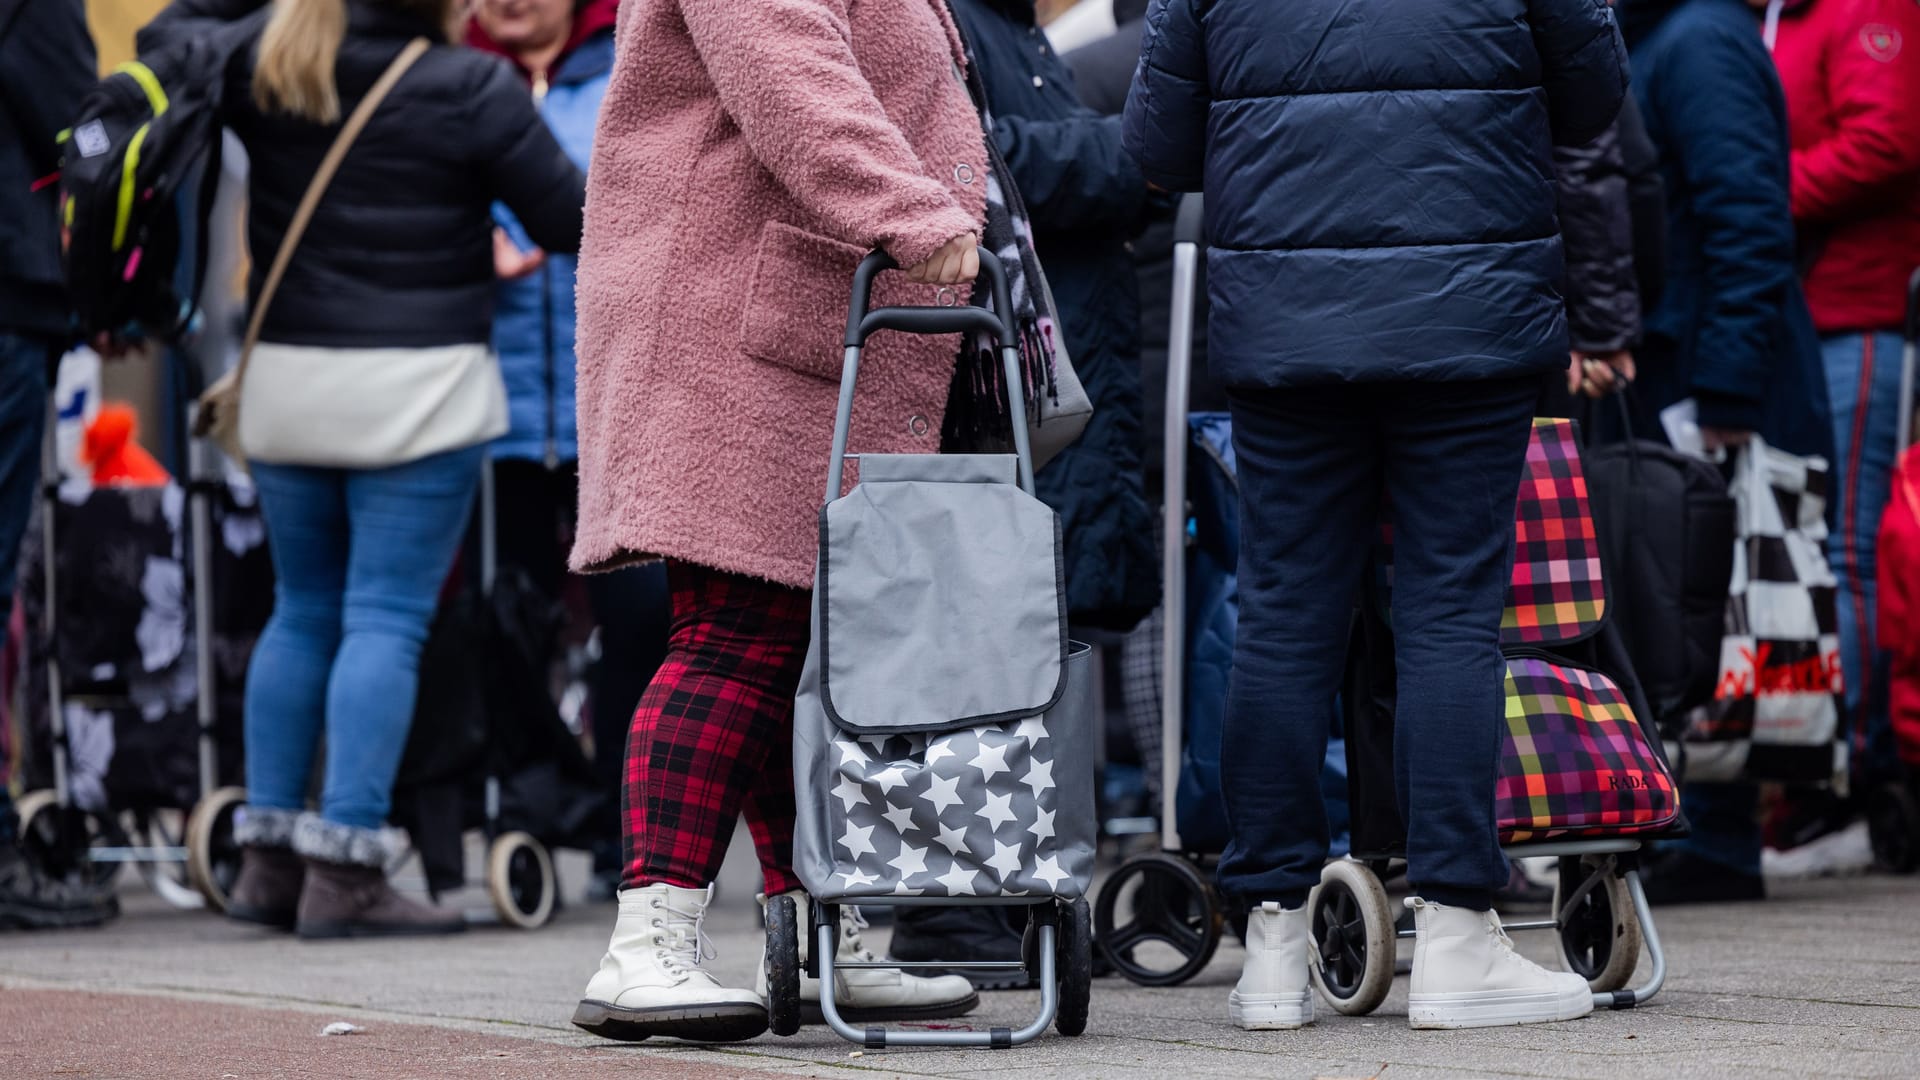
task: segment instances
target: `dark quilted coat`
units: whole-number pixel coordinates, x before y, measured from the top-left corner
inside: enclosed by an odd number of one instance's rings
[[[563,254],[578,250],[585,180],[537,113],[527,87],[504,61],[470,49],[439,43],[400,80],[350,150],[314,216],[265,321],[263,339],[286,344],[338,347],[425,347],[490,341],[493,315],[492,202],[505,202],[540,246]],[[262,111],[252,103],[250,63],[235,64],[227,89],[228,122],[249,151],[249,246],[254,255],[250,293],[255,295],[305,188],[340,127]],[[335,65],[343,116],[352,109],[409,40],[420,35],[443,43],[444,30],[396,1],[348,0],[348,31]],[[266,0],[177,0],[140,34],[142,51],[253,14]]]
[[[1209,364],[1228,385],[1256,387],[1326,382],[1498,378],[1565,367],[1568,347],[1551,144],[1588,142],[1615,120],[1626,86],[1624,54],[1609,10],[1597,0],[1154,0],[1127,113],[1126,143],[1151,179],[1167,189],[1206,191],[1210,298]]]
[[[1158,575],[1152,511],[1144,496],[1138,292],[1126,242],[1143,222],[1149,192],[1140,170],[1122,149],[1119,118],[1099,115],[1080,104],[1069,71],[1035,24],[1032,0],[952,0],[951,7],[969,42],[995,122],[993,134],[1033,218],[1035,246],[1053,290],[1069,352],[1096,410],[1085,435],[1037,474],[1038,494],[1063,517],[1069,612],[1077,624],[1128,630],[1158,602]]]

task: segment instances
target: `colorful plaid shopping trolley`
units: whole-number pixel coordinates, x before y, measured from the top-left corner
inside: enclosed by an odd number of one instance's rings
[[[1515,514],[1516,553],[1501,637],[1506,663],[1505,727],[1494,813],[1508,854],[1557,859],[1552,920],[1511,927],[1555,930],[1565,967],[1586,977],[1603,1003],[1626,1008],[1652,998],[1664,979],[1664,960],[1637,873],[1644,841],[1683,832],[1677,785],[1618,631],[1609,621],[1609,596],[1575,428],[1569,420],[1538,420],[1534,428]],[[1394,786],[1393,747],[1395,696],[1390,618],[1391,526],[1386,527],[1355,637],[1345,697],[1353,855],[1330,864],[1312,898],[1314,983],[1337,1010],[1352,1015],[1368,1013],[1383,1001],[1392,982],[1395,930],[1384,884],[1407,849]],[[1639,989],[1627,989],[1645,942],[1655,968]]]

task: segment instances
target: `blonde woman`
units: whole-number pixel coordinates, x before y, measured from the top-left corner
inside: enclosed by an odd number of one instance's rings
[[[252,658],[246,696],[247,807],[237,831],[246,851],[229,914],[244,921],[295,929],[306,938],[453,932],[463,928],[461,917],[396,895],[383,876],[390,851],[382,832],[415,701],[421,645],[469,515],[486,443],[506,431],[504,392],[489,345],[494,277],[490,205],[504,201],[543,249],[572,253],[580,239],[583,181],[504,62],[449,44],[459,22],[459,0],[277,0],[257,39],[228,72],[226,120],[248,150],[252,296],[340,123],[410,40],[424,36],[436,43],[398,82],[344,158],[272,301],[242,389],[240,432],[260,494],[277,574],[275,613]],[[143,51],[185,34],[248,32],[224,24],[257,16],[263,0],[178,0],[143,33]],[[303,812],[323,733],[326,750],[318,812]]]

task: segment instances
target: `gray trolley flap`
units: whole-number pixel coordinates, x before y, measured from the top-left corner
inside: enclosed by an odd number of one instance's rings
[[[861,483],[823,509],[819,569],[821,692],[825,712],[836,725],[856,735],[930,733],[1034,717],[1052,708],[1064,693],[1068,641],[1058,519],[1051,509],[1017,485],[1014,458],[1008,455],[903,455],[862,458]]]

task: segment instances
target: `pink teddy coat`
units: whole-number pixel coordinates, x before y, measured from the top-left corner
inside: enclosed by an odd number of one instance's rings
[[[878,246],[909,266],[984,222],[988,164],[981,128],[962,79],[963,49],[943,0],[625,0],[618,19],[616,57],[592,152],[577,286],[580,512],[573,566],[591,572],[661,556],[804,588],[812,583],[852,272],[864,253]],[[850,448],[854,452],[935,452],[959,340],[882,334],[863,359]],[[889,273],[876,290],[876,304],[965,302],[967,289],[941,291]]]

